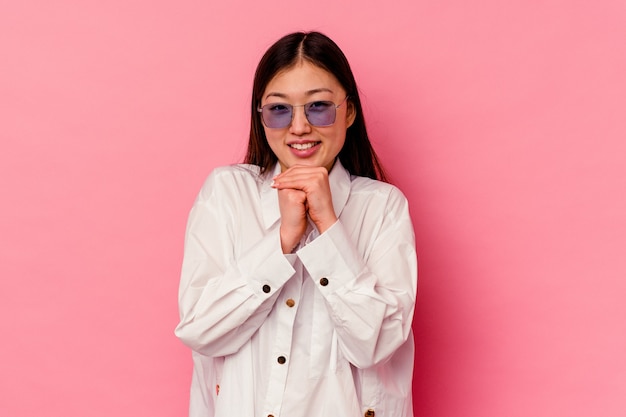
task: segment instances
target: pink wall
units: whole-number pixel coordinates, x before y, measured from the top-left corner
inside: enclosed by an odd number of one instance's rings
[[[626,10],[623,0],[584,1],[482,1],[296,2],[57,1],[19,0],[0,6],[0,240],[0,415],[61,417],[178,416],[185,415],[191,364],[188,351],[172,335],[177,320],[176,295],[186,214],[205,176],[214,166],[240,161],[244,150],[252,72],[264,49],[282,34],[299,29],[318,29],[336,39],[350,59],[364,94],[365,109],[375,143],[392,176],[411,201],[420,259],[419,297],[415,323],[417,342],[415,405],[418,415],[435,417],[626,416],[626,176]]]

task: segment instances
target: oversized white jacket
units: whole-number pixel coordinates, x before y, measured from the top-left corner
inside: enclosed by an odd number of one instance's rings
[[[174,333],[193,350],[194,369],[191,388],[190,417],[412,417],[411,387],[414,347],[411,326],[416,296],[417,270],[413,230],[405,197],[392,185],[349,174],[338,160],[329,175],[333,203],[338,221],[321,236],[311,223],[296,252],[288,255],[282,253],[279,234],[280,218],[277,191],[271,187],[272,177],[278,173],[279,166],[262,176],[257,166],[237,165],[215,169],[202,187],[189,216],[179,297],[180,322]]]

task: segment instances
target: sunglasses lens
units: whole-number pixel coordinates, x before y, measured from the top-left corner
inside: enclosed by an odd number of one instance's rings
[[[293,108],[286,104],[276,103],[278,104],[269,104],[262,107],[262,116],[263,120],[267,127],[272,128],[282,128],[286,127],[291,123],[292,115]]]
[[[305,113],[307,118],[311,125],[318,126],[328,126],[333,124],[335,120],[336,110],[334,103],[327,101],[317,101],[305,105]]]

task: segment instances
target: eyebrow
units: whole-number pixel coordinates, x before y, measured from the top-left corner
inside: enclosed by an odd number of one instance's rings
[[[328,92],[333,93],[332,89],[326,88],[318,88],[310,90],[309,90],[305,92],[305,96],[309,96],[322,92]],[[289,97],[286,94],[278,92],[269,92],[265,97],[266,100],[269,97],[277,97],[281,98],[286,99]]]

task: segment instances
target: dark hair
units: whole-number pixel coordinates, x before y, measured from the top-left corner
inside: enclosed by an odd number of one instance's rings
[[[268,49],[260,61],[255,73],[251,104],[251,122],[248,148],[244,162],[261,167],[261,172],[265,172],[277,162],[277,158],[268,144],[258,108],[267,85],[279,71],[292,67],[301,60],[305,60],[333,74],[345,90],[356,113],[355,120],[347,130],[345,143],[338,156],[342,164],[351,174],[387,181],[384,170],[371,145],[366,128],[356,82],[346,57],[337,45],[328,37],[318,32],[297,32],[282,37]]]

